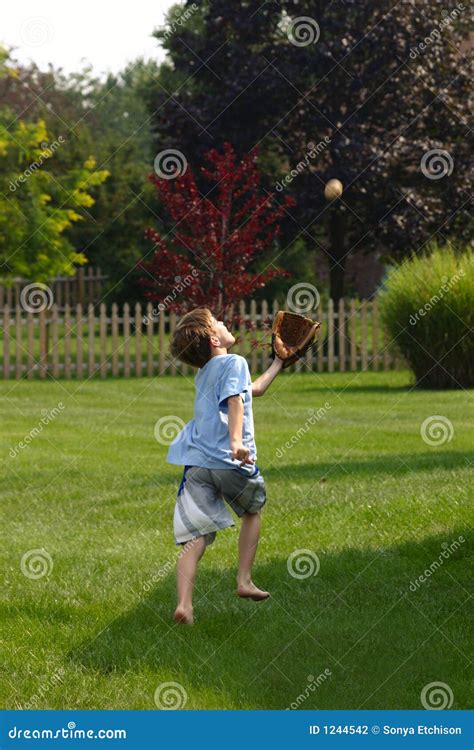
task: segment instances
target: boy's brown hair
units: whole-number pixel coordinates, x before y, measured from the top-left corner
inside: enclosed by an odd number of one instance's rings
[[[213,316],[211,312],[208,308],[203,307],[194,309],[183,316],[179,322],[173,334],[170,346],[170,350],[173,358],[177,359],[194,367],[201,368],[208,362],[211,357],[210,337],[214,334],[213,320]]]

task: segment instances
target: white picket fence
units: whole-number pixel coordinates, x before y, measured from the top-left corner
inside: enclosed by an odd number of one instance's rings
[[[19,304],[14,307],[6,304],[1,311],[2,325],[0,339],[0,372],[4,379],[61,377],[81,379],[97,376],[101,378],[122,376],[127,377],[186,374],[193,369],[172,359],[168,351],[169,336],[175,330],[176,313],[160,312],[155,318],[152,305],[142,306],[138,303],[132,310],[127,303],[121,309],[114,303],[108,311],[104,303],[98,307],[66,304],[62,310],[57,304],[37,312],[25,312]],[[322,323],[321,333],[315,346],[291,370],[321,372],[400,369],[401,361],[389,345],[380,325],[376,300],[352,300],[340,300],[336,311],[331,300],[310,316]],[[280,305],[276,299],[273,303],[252,301],[239,304],[238,340],[234,350],[247,357],[252,374],[264,370],[270,362],[271,318]],[[249,332],[246,327],[253,322],[255,331]]]

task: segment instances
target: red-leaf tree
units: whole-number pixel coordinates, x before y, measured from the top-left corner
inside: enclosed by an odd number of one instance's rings
[[[209,183],[209,189],[203,195],[198,188],[194,174],[189,167],[173,179],[155,174],[150,174],[150,180],[156,185],[161,203],[175,226],[165,235],[150,227],[145,233],[154,243],[154,255],[150,261],[142,261],[137,265],[144,273],[139,282],[146,288],[146,296],[151,300],[179,313],[198,306],[208,306],[220,316],[226,315],[233,304],[262,288],[275,276],[288,274],[283,270],[271,266],[258,274],[249,270],[252,262],[273,242],[280,230],[278,222],[286,207],[295,204],[290,196],[280,205],[274,204],[272,195],[260,191],[260,175],[257,167],[258,149],[254,148],[237,164],[234,150],[230,143],[225,143],[222,154],[213,148],[205,156],[211,167],[201,169],[204,180]]]

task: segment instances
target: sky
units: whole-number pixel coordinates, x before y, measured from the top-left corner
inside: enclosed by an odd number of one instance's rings
[[[135,0],[128,2],[121,0],[81,0],[78,4],[60,0],[19,0],[5,4],[0,13],[0,43],[9,48],[14,47],[12,55],[21,63],[36,62],[41,69],[46,69],[50,61],[55,68],[62,67],[65,73],[81,70],[87,62],[92,64],[95,74],[102,76],[109,70],[115,73],[124,68],[126,64],[140,56],[150,59],[163,60],[163,53],[156,40],[150,36],[154,28],[162,25],[165,11],[173,4],[172,0]]]

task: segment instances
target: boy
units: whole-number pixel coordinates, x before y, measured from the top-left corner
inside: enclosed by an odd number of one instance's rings
[[[170,446],[167,459],[169,463],[184,465],[184,472],[177,498],[174,515],[174,534],[176,543],[184,546],[177,565],[178,604],[174,616],[176,623],[193,624],[192,593],[198,565],[207,545],[213,542],[218,530],[234,525],[224,499],[242,520],[239,541],[239,564],[237,578],[237,596],[262,601],[271,595],[256,587],[250,576],[260,533],[260,510],[266,502],[265,484],[256,463],[252,406],[252,397],[263,395],[282,367],[282,361],[276,357],[268,369],[252,384],[247,362],[242,356],[228,353],[236,339],[221,321],[217,321],[208,308],[198,308],[184,315],[176,328],[170,346],[172,356],[199,369],[195,379],[196,393],[194,419],[188,422]]]

